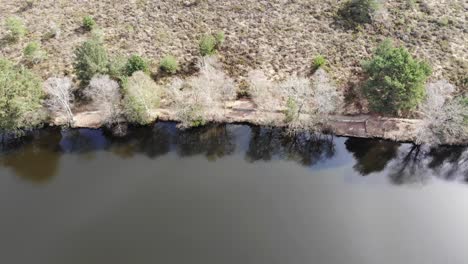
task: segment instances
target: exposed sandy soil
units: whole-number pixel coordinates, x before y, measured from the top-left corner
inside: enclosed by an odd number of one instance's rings
[[[397,141],[414,141],[416,136],[416,130],[420,120],[395,118],[383,118],[375,116],[364,115],[354,116],[341,116],[337,115],[330,117],[330,132],[339,136],[346,136],[366,138],[379,138]],[[269,125],[271,120],[275,120],[275,126],[283,126],[287,124],[282,121],[285,117],[280,111],[268,112],[256,109],[254,103],[245,98],[241,100],[231,101],[227,103],[227,109],[218,109],[224,112],[222,120],[216,120],[217,122],[234,123],[247,123],[255,125]],[[103,115],[98,111],[85,111],[76,113],[74,117],[74,122],[72,126],[78,128],[98,128],[103,126]],[[155,109],[150,113],[155,120],[170,121],[179,121],[176,114],[173,110],[161,108]],[[51,121],[51,125],[62,125],[65,119],[62,117],[57,117]],[[460,139],[456,139],[451,142],[445,142],[449,144],[466,144],[466,142],[456,142]]]
[[[312,58],[321,53],[329,60],[329,71],[340,87],[349,91],[360,78],[360,62],[369,57],[378,43],[388,36],[408,48],[412,53],[430,63],[434,70],[433,79],[446,78],[457,84],[459,90],[467,90],[468,54],[467,19],[468,3],[463,0],[419,0],[411,7],[407,4],[410,0],[386,1],[374,24],[365,26],[360,29],[350,29],[346,23],[335,16],[343,1],[333,0],[124,0],[45,0],[35,1],[31,8],[26,8],[26,1],[16,0],[2,0],[0,6],[0,24],[6,17],[17,16],[25,20],[30,33],[18,43],[13,44],[3,41],[0,45],[0,55],[20,62],[22,50],[29,41],[39,40],[49,55],[46,61],[33,68],[45,78],[52,75],[72,72],[73,49],[90,35],[81,28],[83,15],[92,15],[104,32],[107,47],[113,53],[140,54],[152,60],[154,71],[160,58],[166,54],[173,54],[180,60],[185,70],[189,71],[190,66],[199,55],[198,42],[203,34],[220,30],[226,32],[226,41],[219,54],[230,75],[240,81],[251,68],[262,68],[271,78],[280,79],[295,73],[309,74]],[[60,38],[44,39],[52,23],[59,25],[61,32]],[[0,30],[0,38],[4,37],[4,30]]]

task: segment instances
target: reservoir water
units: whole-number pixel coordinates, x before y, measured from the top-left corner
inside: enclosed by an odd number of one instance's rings
[[[42,129],[20,140],[4,141],[0,148],[0,263],[71,264],[185,263],[300,264],[310,263],[325,264],[428,264],[468,264],[468,149],[464,147],[447,147],[429,148],[378,140],[334,137],[328,135],[306,134],[287,136],[282,130],[242,125],[215,125],[179,132],[173,123],[157,123],[153,127],[133,128],[126,138],[113,138],[101,130],[80,129],[74,130]]]

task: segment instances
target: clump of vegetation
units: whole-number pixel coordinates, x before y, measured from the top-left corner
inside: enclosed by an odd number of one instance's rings
[[[364,71],[369,77],[363,88],[363,91],[369,102],[371,110],[384,114],[399,115],[406,113],[416,108],[425,96],[424,84],[427,78],[431,73],[430,67],[424,62],[415,60],[407,50],[403,47],[394,47],[390,40],[385,40],[377,49],[372,59],[363,64]]]
[[[200,42],[199,47],[201,55],[204,56],[212,55],[217,51],[215,50],[216,44],[216,39],[211,35],[207,35],[203,36]]]
[[[43,93],[41,85],[41,79],[28,70],[14,65],[9,61],[4,59],[0,59],[0,94],[2,95],[0,98],[0,131],[9,133],[18,134],[23,130],[33,128],[40,124],[43,117],[41,114]]]
[[[7,38],[11,41],[15,42],[20,40],[22,38],[27,34],[27,29],[21,19],[17,17],[10,17],[6,19],[5,24],[6,29],[7,33]]]
[[[378,0],[348,0],[340,9],[338,13],[343,18],[349,22],[357,24],[372,23],[373,17],[375,13],[380,7]]]
[[[74,67],[75,73],[82,84],[87,85],[89,81],[94,76],[98,74],[107,74],[108,70],[109,61],[107,51],[101,42],[93,39],[85,42],[75,50],[75,60],[73,65]]]
[[[333,84],[330,80],[327,73],[323,69],[319,69],[314,75],[314,79],[312,84],[313,94],[312,98],[313,110],[314,114],[319,118],[320,118],[322,123],[327,119],[329,115],[337,112],[343,103],[343,99],[337,88]]]
[[[136,72],[130,77],[124,81],[123,88],[123,113],[127,120],[130,122],[143,125],[152,122],[151,110],[160,106],[161,89],[148,75],[141,71]]]
[[[167,55],[161,60],[160,65],[160,69],[167,73],[173,74],[176,73],[179,68],[179,65],[175,57],[171,55]]]
[[[326,63],[326,60],[324,56],[321,55],[317,55],[313,60],[312,67],[314,71],[318,70],[320,68],[324,67]]]
[[[140,56],[136,55],[132,55],[128,60],[125,66],[125,72],[127,76],[132,76],[134,72],[141,71],[147,73],[149,72],[149,68],[148,63],[145,59]]]
[[[93,17],[88,15],[88,16],[83,17],[82,24],[84,29],[88,31],[90,31],[94,29],[96,25],[96,23]]]
[[[278,107],[281,103],[280,101],[281,95],[275,84],[270,80],[266,76],[264,72],[259,70],[254,70],[249,72],[247,79],[247,82],[249,86],[249,93],[252,99],[256,105],[259,109],[264,110],[270,111]]]
[[[284,110],[285,118],[285,122],[290,123],[297,119],[299,114],[299,109],[295,100],[291,97],[289,97],[286,103],[286,109]]]
[[[204,57],[199,64],[200,71],[199,75],[184,81],[180,79],[175,79],[170,86],[168,90],[170,94],[169,98],[171,99],[170,106],[177,111],[177,117],[182,122],[178,125],[183,128],[198,126],[204,124],[208,121],[217,120],[221,119],[224,113],[225,106],[225,102],[236,98],[236,91],[234,81],[224,73],[216,57]]]
[[[30,42],[25,48],[23,51],[23,54],[26,59],[29,63],[35,64],[39,63],[44,60],[47,56],[47,53],[41,49],[41,47],[40,43],[36,42]]]
[[[108,74],[111,78],[120,82],[121,81],[126,77],[126,67],[127,59],[123,56],[118,55],[113,57],[109,60],[108,69]]]
[[[96,109],[102,114],[102,118],[105,124],[110,125],[117,123],[120,116],[119,106],[121,97],[119,84],[106,75],[95,75],[91,80],[88,86],[83,90],[83,94],[91,101],[90,105]]]
[[[211,34],[205,35],[201,38],[199,45],[199,49],[202,56],[209,56],[215,54],[220,47],[223,43],[225,39],[225,37],[224,32],[219,31],[215,34]]]
[[[452,98],[451,94],[455,91],[455,87],[445,80],[441,80],[427,85],[427,96],[420,108],[423,117],[418,128],[416,142],[419,143],[425,143],[431,145],[436,145],[446,143],[452,140],[464,139],[468,139],[468,102],[466,98]]]
[[[71,126],[73,124],[74,118],[72,111],[74,100],[73,88],[73,84],[71,79],[67,77],[52,77],[47,80],[44,84],[44,90],[47,94],[47,98],[44,104],[52,115],[56,115],[63,116],[67,125]]]

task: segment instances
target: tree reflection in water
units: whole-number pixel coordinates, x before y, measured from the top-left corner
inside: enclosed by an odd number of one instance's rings
[[[360,138],[348,138],[345,143],[346,149],[352,154],[356,161],[356,163],[353,168],[362,175],[364,176],[374,172],[379,172],[385,169],[388,163],[392,160],[397,156],[400,145],[399,143],[383,140],[372,140]]]
[[[426,182],[432,177],[436,177],[445,180],[449,180],[468,181],[468,151],[466,147],[456,147],[442,146],[431,148],[415,145],[411,145],[410,147],[402,149],[397,157],[393,162],[388,175],[392,183],[399,185],[405,184],[422,183]]]
[[[56,129],[45,129],[36,131],[30,133],[24,137],[0,142],[0,167],[4,167],[12,169],[16,175],[24,179],[37,183],[45,183],[49,181],[57,174],[61,155],[58,147],[61,137],[59,131]]]
[[[215,160],[234,153],[236,145],[235,144],[235,137],[226,124],[213,124],[213,125],[190,129],[178,132],[175,137],[174,143],[176,146],[177,153],[182,157],[187,156],[191,156],[199,154],[204,154],[208,160]]]
[[[246,161],[253,162],[260,160],[267,161],[276,156],[280,159],[283,159],[295,161],[304,166],[311,166],[319,162],[333,157],[335,153],[335,146],[333,141],[333,137],[329,135],[310,133],[305,132],[294,135],[288,135],[282,129],[272,128],[252,127],[251,137],[248,149],[246,152]]]
[[[246,147],[238,152],[249,162],[268,161],[275,159],[292,160],[304,166],[310,166],[334,157],[336,150],[335,143],[332,136],[310,133],[304,133],[293,136],[286,135],[282,129],[253,126],[245,129],[237,130],[238,126],[217,124],[181,131],[177,129],[174,123],[156,123],[153,127],[130,127],[128,136],[121,138],[112,137],[101,130],[77,129],[61,131],[57,129],[46,129],[35,131],[20,139],[4,141],[0,143],[0,167],[10,168],[19,177],[35,182],[45,183],[57,174],[60,160],[63,153],[76,154],[81,158],[92,159],[98,151],[110,152],[118,157],[127,159],[139,154],[153,159],[171,152],[178,154],[180,158],[203,154],[208,160],[216,160],[235,153],[236,148]],[[397,185],[423,183],[432,177],[437,177],[447,180],[468,181],[468,147],[456,147],[442,146],[435,148],[430,148],[406,144],[400,144],[388,141],[350,138],[344,143],[347,151],[352,154],[356,162],[352,167],[363,176],[373,173],[385,173],[393,184]]]
[[[138,127],[130,128],[128,135],[122,138],[114,138],[109,150],[121,158],[129,158],[134,157],[135,154],[142,154],[150,158],[154,158],[166,154],[170,151],[171,147],[172,136],[175,132],[175,124],[169,123],[157,123],[152,128],[142,127]]]

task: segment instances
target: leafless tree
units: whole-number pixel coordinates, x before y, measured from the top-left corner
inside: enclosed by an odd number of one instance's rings
[[[281,104],[281,96],[282,96],[277,88],[276,84],[269,80],[266,76],[263,71],[259,70],[253,70],[248,73],[247,81],[250,89],[249,90],[252,99],[259,109],[265,111],[272,111],[278,108]]]
[[[464,138],[468,138],[468,129],[464,119],[468,109],[459,99],[450,97],[455,90],[455,87],[445,80],[441,80],[427,85],[427,94],[425,102],[419,107],[423,117],[417,131],[417,143],[420,144],[425,143],[431,145],[437,145],[455,139]]]
[[[315,73],[313,77],[313,94],[312,101],[313,107],[316,113],[320,115],[322,118],[336,112],[340,107],[342,103],[342,97],[334,85],[330,81],[326,72],[322,69],[318,69]]]
[[[98,75],[92,78],[88,86],[84,89],[83,94],[91,100],[91,104],[96,110],[100,112],[103,118],[107,124],[111,124],[117,122],[119,117],[119,113],[121,96],[119,88],[119,84],[106,75]]]
[[[59,115],[64,116],[68,125],[72,125],[74,120],[72,109],[73,105],[74,97],[72,92],[73,90],[73,85],[71,79],[67,77],[50,77],[44,84],[44,89],[47,94],[47,98],[45,104],[49,111],[54,115]]]
[[[212,56],[202,58],[198,66],[200,70],[198,75],[186,80],[176,79],[168,86],[168,97],[171,107],[177,111],[178,118],[181,120],[180,126],[187,127],[200,124],[210,120],[219,120],[224,114],[223,109],[225,109],[225,102],[229,100],[235,99],[236,93],[235,85],[233,80],[225,74],[217,58]]]

